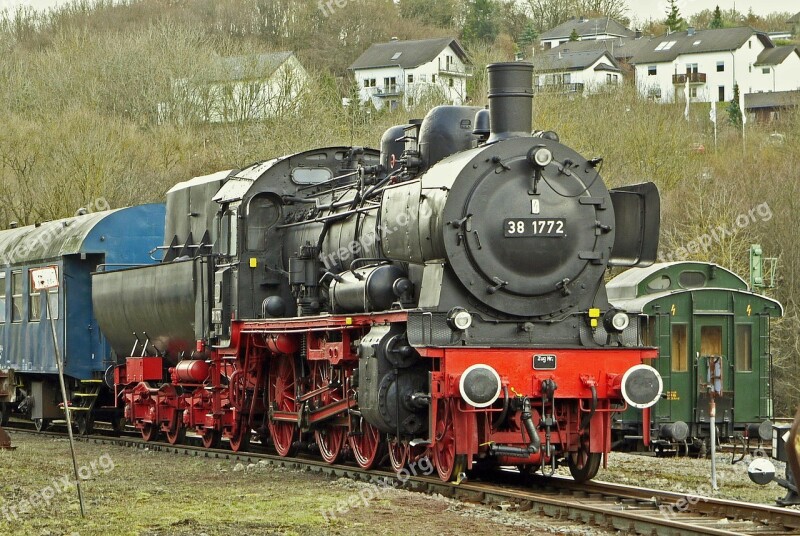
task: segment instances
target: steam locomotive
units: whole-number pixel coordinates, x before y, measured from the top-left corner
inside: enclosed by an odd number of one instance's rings
[[[555,132],[532,132],[532,64],[518,62],[489,65],[489,107],[439,106],[424,117],[386,130],[379,150],[361,147],[318,148],[182,182],[167,193],[165,239],[159,264],[94,273],[91,298],[99,326],[119,360],[108,376],[127,419],[148,441],[163,433],[172,444],[183,440],[188,429],[213,448],[225,437],[234,450],[246,449],[254,434],[285,457],[312,445],[329,464],[351,455],[360,466],[370,469],[387,457],[397,471],[419,456],[430,456],[442,480],[455,479],[472,466],[512,465],[549,472],[564,462],[578,481],[593,478],[610,447],[612,411],[652,406],[661,395],[661,376],[643,361],[656,357],[656,350],[642,345],[639,318],[609,305],[603,277],[608,266],[646,266],[655,259],[659,226],[659,194],[651,183],[608,190],[600,176],[602,158],[586,159],[560,142]]]

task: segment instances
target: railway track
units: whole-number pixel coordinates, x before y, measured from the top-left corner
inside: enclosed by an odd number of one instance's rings
[[[416,476],[400,479],[392,471],[380,470],[366,471],[351,465],[329,465],[321,460],[302,457],[286,458],[267,453],[264,447],[254,444],[252,452],[236,452],[226,449],[206,449],[199,445],[199,438],[187,437],[188,444],[175,445],[159,442],[144,442],[141,438],[94,435],[76,437],[80,441],[96,444],[120,446],[213,459],[225,459],[246,464],[264,462],[271,465],[340,478],[344,477],[380,485],[387,485],[430,494],[434,493],[462,501],[483,504],[512,511],[528,511],[544,517],[581,523],[601,529],[629,534],[686,535],[718,535],[751,534],[755,535],[800,534],[800,511],[788,510],[767,506],[596,481],[577,485],[571,479],[563,477],[530,477],[509,469],[486,472],[475,481],[469,479],[458,484],[443,482],[436,477]],[[67,434],[55,431],[38,432],[12,424],[9,429],[18,433],[33,434],[44,437],[62,437]]]

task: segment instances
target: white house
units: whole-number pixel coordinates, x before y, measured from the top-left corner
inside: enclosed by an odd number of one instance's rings
[[[636,84],[641,94],[650,98],[666,102],[682,101],[686,98],[685,91],[687,77],[689,82],[689,98],[695,102],[730,101],[733,97],[734,85],[738,84],[741,93],[790,90],[800,88],[800,55],[795,47],[776,47],[766,34],[756,31],[749,27],[697,30],[691,28],[650,40],[632,57],[631,62],[635,67]]]
[[[387,106],[393,109],[402,104],[407,107],[429,96],[454,104],[462,104],[466,98],[466,80],[470,73],[470,63],[462,47],[454,37],[434,39],[403,41],[396,40],[371,45],[350,67],[354,74],[362,102],[371,102],[377,110]]]
[[[595,93],[609,85],[615,85],[622,82],[622,71],[618,62],[606,48],[597,48],[589,50],[571,50],[569,45],[564,45],[535,56],[533,60],[534,66],[534,91],[552,91],[562,93],[571,93],[588,94]]]
[[[173,85],[173,103],[160,106],[160,114],[163,119],[169,114],[177,115],[179,121],[191,120],[215,123],[266,119],[296,109],[299,96],[306,86],[309,75],[292,52],[277,52],[248,56],[219,57],[212,60],[207,71],[197,73],[193,78],[177,80]]]
[[[600,40],[637,37],[636,33],[628,29],[609,17],[605,17],[589,19],[582,17],[578,19],[572,19],[543,33],[539,37],[541,48],[547,50],[568,42],[574,31],[577,35],[579,40]]]

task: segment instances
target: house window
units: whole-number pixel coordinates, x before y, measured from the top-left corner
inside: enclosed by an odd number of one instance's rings
[[[454,78],[451,77],[448,79],[448,83],[449,87],[454,87]]]
[[[694,74],[698,73],[698,65],[697,63],[693,63],[691,64],[686,64],[686,74]]]
[[[673,324],[671,336],[671,370],[675,372],[686,372],[688,369],[688,350],[687,325],[683,324]]]
[[[3,271],[0,275],[0,323],[6,323],[6,275]]]
[[[752,327],[750,324],[736,325],[736,356],[735,360],[737,372],[747,372],[752,371]]]
[[[751,50],[752,46],[752,42],[750,41],[748,41],[748,48],[750,48]]]
[[[364,87],[375,87],[376,85],[376,79],[374,78],[367,78],[369,79],[364,79]]]
[[[649,76],[653,76],[657,74],[657,66],[655,65],[649,65],[647,68],[647,72]]]
[[[12,322],[18,322],[22,321],[23,299],[23,286],[22,273],[18,271],[11,273],[11,280],[12,298],[11,302],[12,306]]]
[[[563,83],[566,84],[570,84],[571,82],[571,73],[564,73],[563,76]]]
[[[396,77],[385,77],[384,80],[384,88],[388,91],[395,91],[396,89]]]
[[[552,48],[552,43],[548,41],[544,43],[544,50],[548,50]]]
[[[432,83],[436,83],[436,74],[432,74],[431,77],[431,81]]]
[[[690,87],[690,91],[689,94],[691,98],[696,98],[697,96],[697,87]]]
[[[748,65],[748,72],[751,73],[752,71],[752,65]]]
[[[607,83],[611,83],[612,79],[612,75],[609,73],[607,73],[606,77],[606,81]]]
[[[719,86],[718,89],[718,102],[723,102],[726,100],[725,97],[725,86]]]
[[[762,73],[765,74],[769,74],[770,72],[770,68],[768,67],[764,67],[766,68],[762,68]]]
[[[414,82],[414,75],[412,74],[408,74],[407,77],[407,81],[410,85],[411,84]]]
[[[718,61],[716,64],[716,71],[719,72],[724,72],[725,70],[725,65],[724,61]]]

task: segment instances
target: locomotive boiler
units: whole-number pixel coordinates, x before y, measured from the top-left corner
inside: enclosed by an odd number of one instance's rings
[[[611,412],[654,404],[662,392],[660,375],[642,362],[657,353],[641,344],[638,321],[608,303],[603,277],[608,266],[643,266],[654,262],[659,227],[659,196],[651,183],[609,190],[600,176],[602,158],[584,158],[549,132],[532,133],[532,65],[522,62],[489,65],[489,107],[439,106],[419,120],[387,129],[379,150],[361,147],[323,147],[180,183],[168,193],[166,233],[160,265],[95,275],[93,297],[98,321],[121,360],[114,378],[128,417],[149,440],[163,431],[175,443],[190,429],[210,447],[226,437],[234,449],[245,448],[254,430],[283,456],[308,446],[332,463],[348,455],[365,468],[379,463],[385,451],[398,471],[413,457],[430,456],[442,479],[455,478],[475,464],[510,464],[550,471],[563,461],[578,479],[593,478],[609,445]]]

